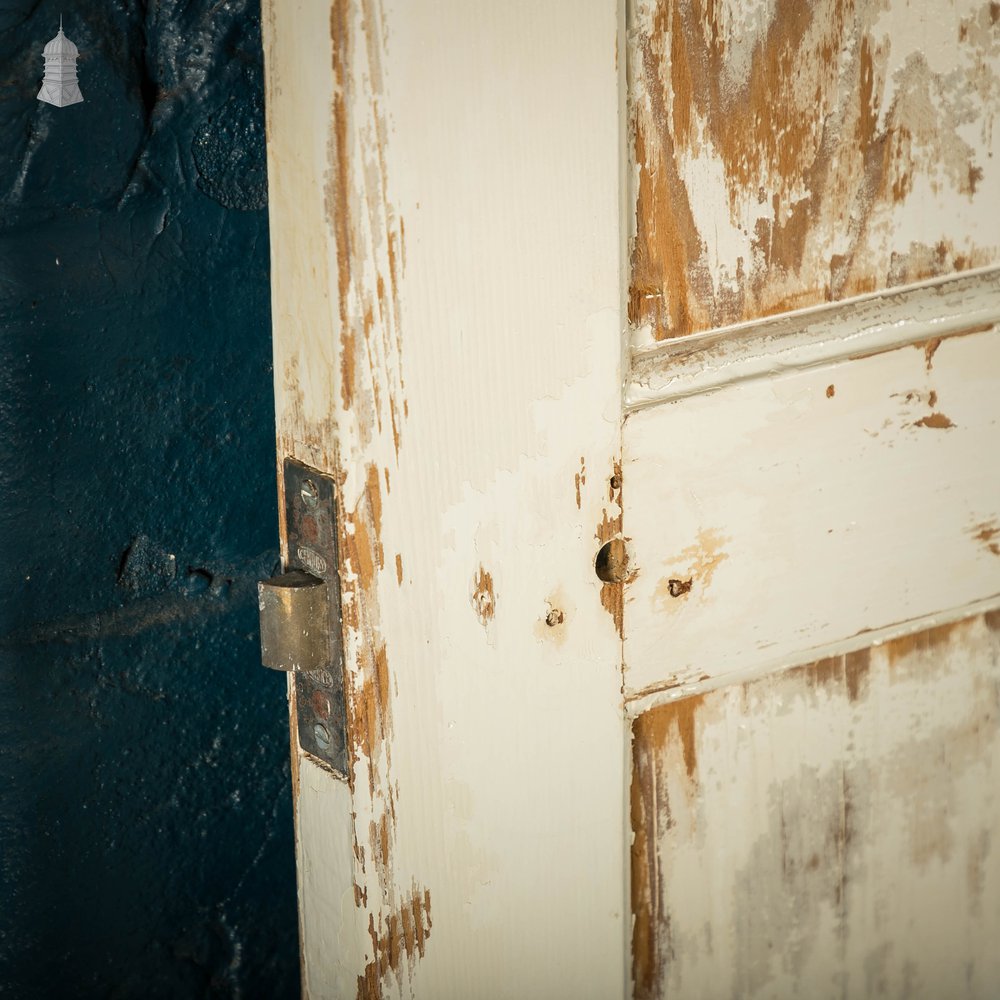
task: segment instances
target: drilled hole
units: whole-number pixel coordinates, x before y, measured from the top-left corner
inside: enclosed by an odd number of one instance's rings
[[[595,561],[595,570],[597,575],[603,582],[614,583],[624,580],[626,573],[628,558],[625,544],[622,539],[612,539],[601,547]]]

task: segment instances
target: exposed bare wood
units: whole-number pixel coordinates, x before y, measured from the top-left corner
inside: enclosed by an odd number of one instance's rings
[[[634,720],[632,797],[633,970],[636,998],[731,996],[875,997],[892,996],[992,998],[1000,991],[1000,955],[994,945],[1000,934],[1000,856],[994,847],[1000,823],[1000,612],[995,612],[656,708]]]
[[[980,0],[940,5],[882,0],[634,0],[628,27],[616,0],[486,3],[463,0],[269,0],[264,4],[278,447],[336,479],[350,761],[347,784],[294,748],[305,993],[313,998],[622,997],[628,990],[628,830],[631,817],[636,996],[900,994],[911,959],[926,996],[949,996],[937,977],[962,958],[969,997],[997,986],[998,870],[982,832],[996,832],[1000,793],[972,796],[999,768],[996,615],[945,628],[940,622],[1000,600],[1000,236],[1000,167],[990,130],[1000,109],[1000,7]],[[958,922],[945,927],[925,901],[938,893]],[[627,711],[635,718],[630,800]]]
[[[634,553],[634,578],[625,588],[626,692],[631,695],[775,668],[809,658],[814,649],[1000,594],[1000,561],[981,534],[1000,513],[1000,400],[995,377],[1000,368],[1000,335],[992,329],[802,371],[792,371],[671,402],[629,415],[625,423],[624,472],[628,501],[625,529]]]
[[[633,353],[625,404],[630,411],[710,390],[732,383],[770,377],[777,373],[818,366],[883,352],[911,343],[930,345],[931,358],[943,338],[1000,324],[1000,270],[992,269],[974,275],[948,278],[914,288],[890,291],[697,335],[665,342]]]
[[[1000,106],[1000,18],[991,0],[903,3],[874,0],[712,0],[635,0],[629,24],[629,108],[634,164],[632,199],[634,223],[629,311],[637,346],[998,262],[1000,245],[994,221],[1000,214],[1000,161],[992,155],[993,125]]]
[[[279,449],[337,477],[351,765],[349,792],[307,760],[301,761],[297,808],[306,983],[312,997],[620,997],[626,984],[621,673],[620,600],[609,602],[592,568],[605,528],[621,516],[609,483],[620,448],[621,268],[618,15],[617,3],[469,4],[462,0],[333,0],[272,3],[265,4],[276,394]],[[330,837],[329,824],[352,831],[350,839]]]

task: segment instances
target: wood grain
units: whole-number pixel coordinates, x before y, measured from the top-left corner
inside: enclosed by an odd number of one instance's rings
[[[893,290],[757,321],[685,339],[664,341],[653,348],[633,353],[626,395],[626,409],[636,410],[671,400],[711,391],[731,383],[770,378],[777,374],[871,356],[910,344],[939,344],[946,338],[1000,325],[1000,269],[992,268],[972,274],[952,277],[901,290]]]
[[[718,683],[735,674],[761,672],[820,655],[826,645],[1000,595],[1000,561],[978,535],[1000,515],[1000,399],[995,382],[1000,366],[1000,332],[991,328],[813,368],[788,371],[640,410],[627,418],[624,431],[625,533],[631,540],[635,577],[625,586],[625,689],[629,698],[650,691]]]
[[[632,6],[628,38],[633,220],[629,314],[636,346],[998,262],[1000,245],[994,221],[1000,214],[1000,158],[994,157],[994,123],[1000,107],[1000,7],[989,0],[962,0],[953,4],[891,0],[639,0]]]
[[[883,996],[990,998],[1000,992],[1000,855],[995,848],[1000,829],[1000,612],[993,612],[877,646],[653,708],[633,723],[632,858],[634,996],[639,1000],[714,996],[852,998]]]
[[[475,4],[424,0],[271,0],[265,12],[276,407],[279,448],[336,477],[351,764],[349,789],[301,757],[297,800],[305,991],[310,997],[621,997],[625,982],[624,742],[618,602],[607,600],[592,566],[602,540],[620,534],[621,498],[609,485],[620,449],[621,340],[619,87],[616,2]]]

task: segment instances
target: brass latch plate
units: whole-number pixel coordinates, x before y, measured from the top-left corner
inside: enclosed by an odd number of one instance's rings
[[[291,458],[285,458],[283,465],[284,493],[284,523],[287,541],[287,555],[283,565],[286,575],[298,570],[326,584],[322,600],[302,594],[292,598],[310,603],[310,614],[325,616],[326,621],[316,621],[317,631],[325,633],[324,644],[329,651],[326,664],[317,666],[320,658],[307,640],[301,654],[306,667],[293,671],[298,739],[300,747],[346,778],[348,767],[340,588],[338,568],[335,485],[332,478]]]

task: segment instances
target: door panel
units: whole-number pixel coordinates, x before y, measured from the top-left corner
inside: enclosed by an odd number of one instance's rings
[[[636,997],[993,997],[1000,989],[1000,867],[990,846],[1000,834],[1000,623],[994,610],[1000,601],[1000,270],[1000,166],[993,133],[1000,102],[1000,17],[996,4],[975,0],[956,3],[639,0],[629,6],[627,93],[630,155],[629,369],[623,402],[623,525],[631,556],[624,590],[623,689],[632,723],[633,988]]]
[[[1000,991],[1000,853],[996,849],[1000,807],[1000,612],[991,612],[687,699],[664,703],[641,714],[633,723],[632,862],[635,997],[868,997],[881,996],[994,998]]]
[[[626,589],[625,674],[628,697],[660,688],[688,686],[809,659],[811,650],[982,600],[1000,598],[1000,416],[1000,335],[992,328],[817,367],[756,378],[714,392],[664,403],[628,415],[624,433],[625,528],[633,550],[634,574]]]
[[[629,26],[629,114],[635,166],[629,316],[636,346],[998,262],[1000,247],[995,221],[1000,194],[1000,158],[992,156],[994,123],[1000,106],[1000,17],[995,2],[968,0],[947,4],[876,0],[768,0],[750,5],[743,0],[635,0]]]

